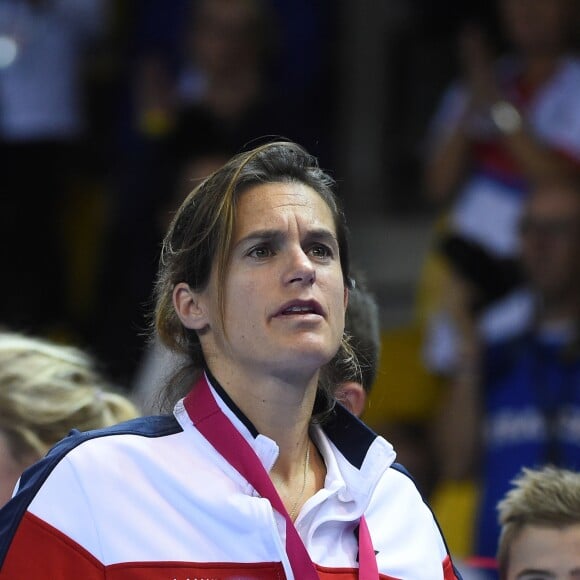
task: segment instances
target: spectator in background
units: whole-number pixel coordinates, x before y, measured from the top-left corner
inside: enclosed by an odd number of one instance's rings
[[[580,64],[572,51],[577,31],[577,0],[555,0],[551,2],[540,0],[499,0],[498,4],[506,37],[514,50],[495,62],[490,47],[482,31],[476,27],[465,27],[461,38],[460,51],[464,69],[463,80],[448,91],[434,120],[434,132],[426,179],[427,191],[433,199],[442,201],[457,196],[452,215],[452,227],[459,233],[500,255],[513,255],[517,246],[517,224],[523,201],[530,185],[539,179],[578,175],[580,167],[580,104]]]
[[[45,340],[3,331],[0,335],[0,507],[9,499],[19,476],[24,469],[38,460],[56,443],[74,429],[85,431],[107,426],[136,417],[138,413],[134,405],[126,398],[111,391],[110,387],[97,371],[92,361],[86,354],[75,348],[56,344]]]
[[[463,317],[469,310],[463,306],[472,300],[477,289],[460,284],[454,294],[461,332],[459,364],[450,380],[448,395],[443,404],[439,429],[439,459],[443,477],[454,481],[475,476],[480,481],[481,495],[476,522],[475,555],[494,556],[499,530],[495,516],[495,505],[506,492],[510,482],[521,468],[551,463],[561,467],[580,470],[580,189],[577,183],[555,181],[539,185],[531,194],[520,222],[522,265],[527,278],[527,315],[521,317],[519,329],[511,328],[509,337],[482,343],[475,321]],[[494,314],[491,310],[487,315],[491,320]]]
[[[181,72],[177,87],[179,131],[185,122],[188,129],[202,128],[202,123],[209,123],[221,136],[221,140],[235,150],[239,150],[248,140],[275,131],[274,124],[278,117],[277,111],[270,109],[269,67],[274,58],[274,41],[272,13],[269,4],[261,0],[200,0],[194,4],[185,39],[185,65]],[[190,139],[196,139],[194,131],[188,134]]]
[[[510,51],[495,60],[485,34],[476,26],[467,26],[461,34],[459,52],[463,67],[463,78],[446,92],[432,124],[430,152],[426,170],[426,190],[431,199],[440,202],[452,201],[447,235],[440,246],[447,262],[456,275],[480,286],[477,304],[470,306],[480,309],[502,296],[519,283],[520,277],[513,260],[517,258],[517,228],[523,205],[531,187],[543,180],[554,178],[572,178],[580,176],[580,63],[574,51],[577,34],[578,0],[498,0],[499,13]],[[455,335],[445,316],[433,316],[432,336],[428,342],[429,363],[436,371],[447,372],[456,361]],[[439,280],[440,294],[446,294],[445,282]]]
[[[190,148],[203,147],[205,133],[215,134],[220,145],[235,152],[239,151],[251,141],[266,135],[282,135],[313,145],[318,154],[328,143],[326,115],[333,108],[321,97],[330,95],[328,79],[329,37],[328,22],[332,22],[335,7],[323,1],[316,8],[306,1],[270,0],[191,0],[187,2],[181,1],[172,9],[182,17],[172,37],[180,39],[177,59],[172,51],[146,46],[137,71],[135,94],[138,126],[144,135],[154,136],[175,131],[186,138]],[[153,2],[148,10],[166,13],[166,5]]]
[[[251,140],[264,135],[287,134],[286,128],[293,128],[291,122],[285,122],[291,114],[289,109],[281,111],[282,95],[275,95],[272,83],[271,66],[275,62],[277,34],[271,6],[266,0],[196,0],[189,3],[180,31],[182,49],[180,61],[172,72],[162,55],[146,53],[138,68],[135,91],[135,99],[138,128],[145,137],[156,139],[167,137],[186,143],[191,151],[203,150],[208,133],[220,145],[239,152]]]
[[[103,359],[110,360],[114,374],[124,382],[132,380],[143,350],[143,343],[138,332],[146,326],[144,305],[150,300],[155,267],[159,252],[158,217],[173,202],[173,194],[180,184],[182,170],[187,161],[226,153],[227,158],[262,139],[279,134],[305,143],[302,132],[316,126],[316,112],[309,103],[290,98],[276,87],[272,79],[273,68],[277,58],[278,28],[271,2],[264,0],[191,0],[171,5],[171,10],[183,17],[179,22],[173,17],[168,19],[178,28],[173,32],[180,40],[176,56],[172,58],[156,45],[152,47],[145,45],[137,63],[132,96],[134,108],[130,146],[120,153],[119,198],[109,246],[98,339],[98,352]],[[144,12],[166,12],[167,2],[151,2],[139,8]],[[109,336],[112,326],[119,328],[112,343]]]
[[[351,367],[338,365],[335,369],[336,376],[331,379],[339,386],[335,397],[342,403],[354,414],[360,417],[366,407],[367,399],[376,377],[380,353],[380,331],[379,308],[373,296],[366,288],[361,273],[355,273],[354,286],[349,292],[349,300],[346,313],[345,324],[345,331],[349,337],[350,344],[359,362],[359,368],[355,374]]]
[[[80,153],[87,122],[84,106],[84,59],[91,44],[102,31],[107,0],[5,0],[0,3],[0,155],[2,170],[0,186],[0,246],[2,250],[3,283],[0,292],[0,322],[13,327],[43,332],[62,326],[67,298],[65,270],[65,251],[62,239],[63,208],[74,181],[82,171],[84,160]]]
[[[522,474],[513,482],[513,486],[498,505],[501,532],[498,550],[498,557],[500,580],[512,580],[534,578],[557,580],[570,580],[580,575],[580,473],[551,467],[538,470],[524,469]]]
[[[336,361],[332,373],[332,381],[339,386],[335,398],[354,414],[367,422],[365,411],[368,407],[370,394],[379,370],[379,361],[381,353],[381,342],[379,308],[372,294],[368,291],[361,273],[355,272],[354,280],[355,286],[350,290],[345,322],[345,330],[359,362],[360,369],[356,372],[349,366]],[[411,472],[419,490],[426,498],[433,487],[435,476],[435,470],[429,440],[429,430],[423,422],[407,420],[390,420],[373,410],[371,428],[391,442],[397,450],[397,461]],[[384,396],[385,403],[381,407],[392,405],[392,396],[390,392],[383,392],[378,394]]]

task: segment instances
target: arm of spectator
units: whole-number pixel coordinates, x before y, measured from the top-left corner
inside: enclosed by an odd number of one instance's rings
[[[515,132],[501,133],[504,143],[518,164],[523,175],[532,182],[540,182],[544,180],[575,178],[580,177],[580,163],[549,147],[539,142],[526,127],[525,122]]]
[[[479,456],[482,425],[481,383],[481,351],[479,335],[476,322],[470,311],[470,305],[473,298],[473,289],[460,279],[451,278],[446,296],[448,302],[447,306],[456,326],[460,337],[457,364],[450,374],[446,392],[435,422],[435,448],[438,455],[441,477],[447,480],[462,480],[473,476],[477,469]]]
[[[473,27],[468,27],[463,32],[461,40],[461,52],[463,59],[464,74],[471,98],[470,107],[474,110],[479,111],[490,117],[498,131],[498,135],[517,163],[524,178],[533,182],[537,181],[561,178],[571,178],[580,175],[580,163],[573,159],[572,155],[568,156],[543,143],[537,139],[523,117],[511,103],[498,82],[492,53],[482,31]],[[508,114],[507,124],[499,122],[493,111],[499,105],[507,108]]]
[[[471,138],[467,129],[471,115],[482,109],[482,103],[496,99],[497,90],[495,84],[492,59],[482,31],[472,26],[465,28],[459,36],[459,53],[462,57],[463,85],[452,86],[445,94],[433,121],[430,133],[436,137],[431,139],[430,158],[427,164],[425,176],[425,187],[427,195],[433,202],[444,202],[450,198],[459,184],[469,166]]]
[[[442,203],[449,200],[466,173],[470,159],[470,140],[464,129],[464,123],[462,119],[447,134],[432,147],[430,157],[426,166],[424,187],[429,200],[438,203]]]

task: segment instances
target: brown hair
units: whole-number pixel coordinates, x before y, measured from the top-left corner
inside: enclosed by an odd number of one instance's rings
[[[162,342],[173,351],[187,355],[192,364],[175,375],[162,395],[164,406],[173,405],[178,398],[184,395],[191,382],[206,364],[197,333],[184,327],[174,309],[172,295],[176,283],[185,282],[195,291],[202,291],[207,285],[215,262],[218,278],[217,290],[223,325],[224,303],[223,289],[230,256],[237,200],[242,192],[254,186],[267,183],[298,182],[310,187],[317,192],[329,207],[334,219],[344,283],[349,284],[349,263],[346,222],[333,192],[334,183],[331,177],[319,168],[316,158],[295,143],[279,140],[237,155],[198,185],[189,195],[178,210],[164,239],[155,291],[155,327]],[[336,356],[350,364],[357,363],[345,337]],[[334,386],[322,380],[323,390],[330,401]]]

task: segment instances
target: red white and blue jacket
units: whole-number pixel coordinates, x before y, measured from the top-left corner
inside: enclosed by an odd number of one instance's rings
[[[0,579],[97,580],[294,579],[285,548],[285,521],[211,445],[192,424],[181,400],[171,416],[146,417],[103,430],[71,435],[54,447],[48,455],[22,475],[16,495],[0,512]],[[396,456],[391,445],[366,427],[340,406],[326,425],[313,428],[313,438],[327,465],[326,485],[305,503],[295,524],[321,579],[343,580],[357,578],[357,527],[361,514],[365,514],[382,579],[430,580],[458,578],[434,518],[409,476],[392,462]],[[224,413],[252,447],[267,471],[271,469],[279,453],[276,442],[258,433],[218,385],[210,390]]]

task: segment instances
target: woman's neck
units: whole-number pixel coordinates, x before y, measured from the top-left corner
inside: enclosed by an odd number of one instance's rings
[[[323,459],[310,438],[309,430],[318,384],[318,372],[308,378],[290,380],[266,375],[255,376],[244,372],[240,369],[229,370],[227,365],[220,364],[216,371],[212,370],[216,379],[232,400],[252,423],[259,433],[272,439],[278,444],[279,455],[270,471],[270,476],[290,516],[294,520],[307,500],[325,485],[326,467]]]
[[[318,373],[311,377],[291,380],[274,376],[250,374],[239,368],[230,371],[226,365],[220,364],[218,368],[210,370],[223,389],[254,426],[259,433],[273,439],[279,447],[280,454],[275,466],[283,472],[296,468],[297,463],[302,463],[305,452],[312,412],[317,391]]]

